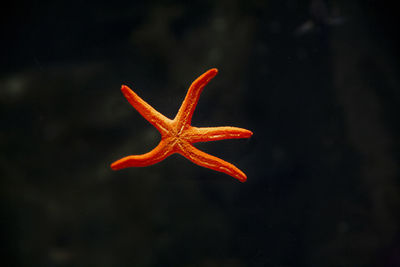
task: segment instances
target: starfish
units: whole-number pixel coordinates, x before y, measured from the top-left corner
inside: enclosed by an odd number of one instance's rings
[[[179,153],[194,163],[203,167],[228,174],[242,182],[245,182],[247,178],[245,174],[232,164],[195,148],[192,144],[198,142],[216,141],[226,139],[248,138],[252,136],[252,132],[248,130],[236,127],[197,127],[191,126],[192,117],[202,91],[206,84],[217,74],[218,70],[214,68],[209,70],[196,79],[191,85],[183,102],[175,118],[171,120],[160,113],[142,99],[126,85],[122,85],[121,90],[123,94],[132,106],[161,133],[161,140],[157,146],[149,152],[141,155],[131,155],[118,160],[111,164],[111,169],[116,170],[131,167],[142,167],[155,164],[163,160],[172,154]]]

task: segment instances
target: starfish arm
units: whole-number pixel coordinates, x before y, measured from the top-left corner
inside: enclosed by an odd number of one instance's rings
[[[123,94],[130,104],[148,121],[156,128],[160,131],[161,134],[168,132],[169,126],[167,122],[172,121],[160,113],[136,94],[133,90],[131,90],[128,86],[122,85],[121,90]]]
[[[175,118],[179,123],[179,127],[190,125],[192,117],[202,91],[205,86],[219,71],[215,68],[209,70],[196,79],[191,85],[181,106]]]
[[[155,164],[161,161],[173,153],[171,151],[166,144],[167,143],[162,140],[153,150],[147,153],[140,155],[134,155],[128,156],[116,161],[111,164],[111,168],[114,170],[118,170],[130,167],[143,167]]]
[[[250,138],[253,133],[246,129],[235,127],[226,126],[224,127],[192,127],[187,130],[189,137],[191,143],[200,142],[216,141],[218,140],[231,139]]]
[[[206,153],[198,149],[191,145],[192,144],[186,143],[181,149],[178,153],[182,154],[185,157],[197,165],[227,174],[237,179],[241,182],[246,182],[247,176],[243,172],[232,164],[223,160],[219,158]]]

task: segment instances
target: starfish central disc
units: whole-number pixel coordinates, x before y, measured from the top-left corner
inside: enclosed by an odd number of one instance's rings
[[[224,126],[226,127],[197,127],[191,126],[191,120],[201,93],[206,84],[217,74],[218,70],[214,68],[209,70],[196,79],[191,85],[183,102],[175,118],[171,120],[160,113],[142,99],[127,86],[122,85],[121,90],[124,95],[132,106],[161,133],[161,142],[151,151],[141,155],[131,155],[118,160],[111,164],[111,169],[116,170],[131,167],[142,167],[152,165],[158,163],[172,154],[179,153],[197,165],[228,174],[242,182],[246,181],[247,177],[244,173],[232,164],[214,156],[208,154],[194,147],[192,144],[198,142],[204,142],[228,139],[248,138],[252,136],[252,132],[248,130],[236,127]]]

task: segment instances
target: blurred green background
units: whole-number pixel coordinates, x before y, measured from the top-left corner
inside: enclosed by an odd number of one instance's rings
[[[398,14],[394,6],[385,1],[310,0],[184,1],[41,1],[9,2],[1,7],[0,121],[1,247],[3,266],[334,266],[400,266],[399,107]],[[177,111],[190,83],[212,66],[218,68],[220,73],[204,89],[193,118],[193,126],[236,126],[252,130],[254,134],[250,140],[232,140],[195,144],[198,148],[233,163],[247,174],[248,182],[241,183],[227,175],[197,166],[176,154],[154,166],[111,171],[109,164],[125,155],[145,153],[156,146],[160,138],[158,132],[132,108],[120,92],[120,84],[126,84],[162,113],[172,118]]]

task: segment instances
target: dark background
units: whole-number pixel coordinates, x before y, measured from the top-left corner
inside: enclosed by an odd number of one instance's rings
[[[386,1],[262,0],[232,1],[71,1],[11,1],[1,7],[1,41],[0,92],[1,262],[10,266],[400,266],[399,110],[398,11]],[[215,126],[230,125],[250,129],[255,133],[251,139],[201,143],[196,147],[235,164],[247,174],[248,182],[241,183],[227,175],[197,166],[176,154],[155,166],[112,171],[109,164],[125,155],[146,153],[159,142],[159,133],[131,107],[120,92],[120,84],[126,84],[162,113],[171,118],[175,115],[190,83],[212,66],[220,72],[203,91],[193,119],[194,126]]]

